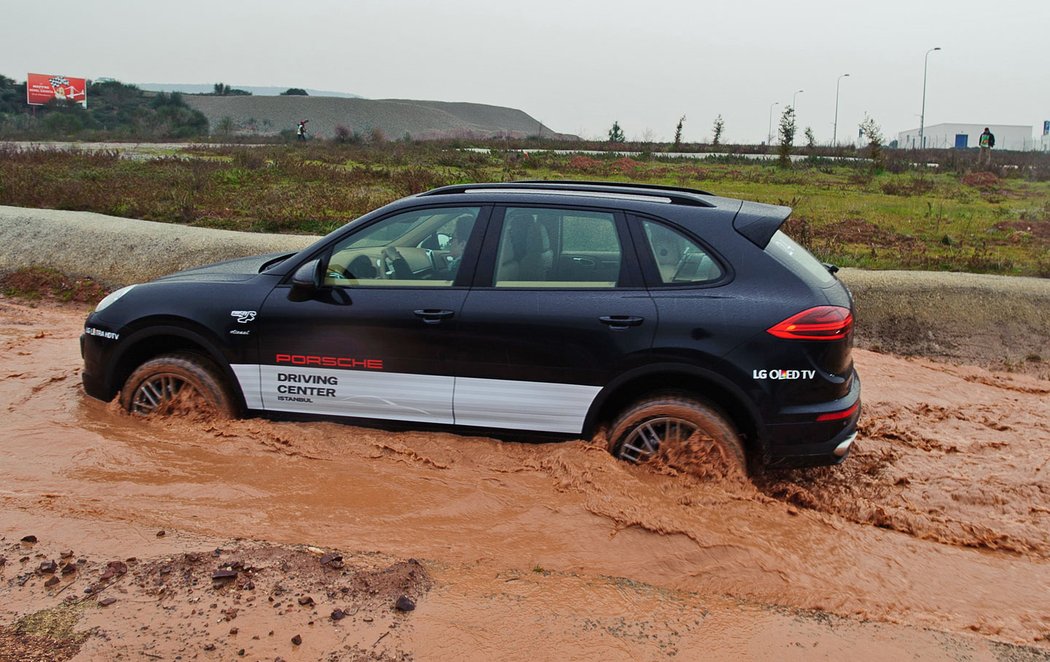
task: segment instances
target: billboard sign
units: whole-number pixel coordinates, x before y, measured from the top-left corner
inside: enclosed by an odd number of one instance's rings
[[[46,105],[55,99],[60,100],[71,100],[86,107],[87,103],[86,94],[86,80],[82,78],[75,78],[61,75],[39,74],[29,73],[27,77],[27,104],[32,105]]]

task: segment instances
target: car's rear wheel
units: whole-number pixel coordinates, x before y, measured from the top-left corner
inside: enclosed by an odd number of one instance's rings
[[[190,353],[174,353],[153,358],[139,366],[127,379],[121,393],[121,405],[130,412],[138,415],[196,414],[218,416],[224,418],[232,417],[234,412],[231,399],[215,366],[204,357]]]
[[[616,458],[635,463],[659,460],[674,468],[709,477],[746,477],[746,458],[740,438],[733,426],[715,407],[699,400],[687,397],[668,394],[651,397],[637,402],[617,417],[609,432],[609,449]]]

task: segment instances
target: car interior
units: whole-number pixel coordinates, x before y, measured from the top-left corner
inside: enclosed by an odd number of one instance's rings
[[[501,228],[493,286],[500,288],[615,288],[621,273],[622,252],[614,218],[611,213],[537,208],[507,208]],[[475,224],[479,208],[454,208],[415,212],[388,219],[351,237],[345,244],[337,245],[327,265],[326,286],[452,286],[465,242]],[[642,225],[663,285],[690,284],[714,281],[721,277],[722,269],[699,245],[680,233],[656,222],[643,221]]]

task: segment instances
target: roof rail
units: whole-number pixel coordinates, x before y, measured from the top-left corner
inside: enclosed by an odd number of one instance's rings
[[[520,180],[520,183],[531,183],[568,184],[575,186],[588,186],[619,187],[637,189],[649,189],[666,192],[674,192],[687,193],[697,195],[714,195],[706,191],[684,187],[629,182],[607,181],[573,180]]]
[[[638,196],[647,195],[661,197],[674,204],[705,207],[715,207],[715,203],[705,200],[700,196],[711,196],[712,194],[704,191],[680,187],[622,182],[579,181],[571,180],[528,180],[511,182],[491,183],[459,184],[442,187],[418,194],[424,196],[459,194],[477,190],[494,189],[504,191],[511,189],[526,191],[555,191],[570,194],[575,192],[582,193],[631,194]]]

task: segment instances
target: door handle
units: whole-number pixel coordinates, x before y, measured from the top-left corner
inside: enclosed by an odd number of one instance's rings
[[[616,316],[605,316],[599,317],[600,321],[614,329],[620,329],[642,325],[644,317],[632,316],[614,315]]]
[[[454,311],[450,310],[426,309],[418,309],[413,311],[415,316],[420,317],[426,324],[438,324],[443,320],[448,319],[454,316]]]

